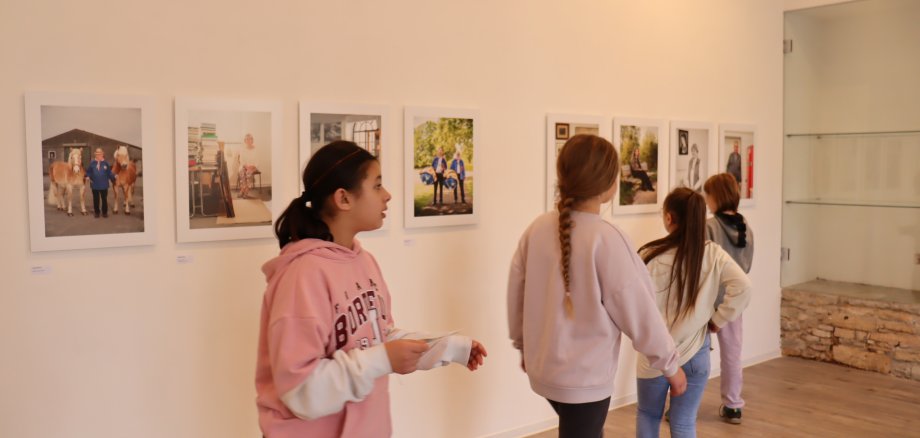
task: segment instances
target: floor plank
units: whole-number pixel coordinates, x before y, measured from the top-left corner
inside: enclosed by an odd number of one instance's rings
[[[765,362],[745,369],[744,396],[747,404],[741,426],[723,423],[717,414],[720,403],[718,379],[710,380],[704,394],[697,426],[698,436],[708,438],[735,437],[739,438],[810,437],[884,438],[893,437],[920,437],[920,383],[838,365],[795,358],[784,357]],[[632,404],[613,411],[608,415],[605,428],[605,437],[626,437],[635,435],[635,421],[636,405]],[[558,431],[552,430],[533,435],[532,438],[555,438]],[[671,437],[666,423],[662,423],[661,437]]]

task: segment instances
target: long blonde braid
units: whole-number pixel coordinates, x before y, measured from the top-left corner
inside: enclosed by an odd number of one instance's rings
[[[561,268],[564,284],[565,294],[563,303],[564,305],[565,316],[570,319],[574,316],[573,304],[571,297],[571,275],[570,271],[571,251],[571,233],[574,226],[574,222],[571,217],[575,200],[570,197],[562,197],[558,202],[557,207],[559,214],[559,238],[561,250]]]
[[[564,284],[564,297],[563,302],[565,317],[571,320],[574,316],[574,308],[572,296],[572,275],[571,271],[572,245],[572,230],[575,225],[572,213],[579,204],[587,200],[600,195],[612,189],[615,183],[619,166],[616,150],[609,141],[594,135],[579,134],[574,136],[567,141],[560,151],[556,161],[557,179],[559,194],[557,209],[559,213],[559,240],[561,248],[561,268]]]

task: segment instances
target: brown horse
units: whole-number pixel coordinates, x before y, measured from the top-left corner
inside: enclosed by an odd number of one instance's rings
[[[115,151],[114,156],[113,174],[115,178],[113,191],[114,201],[113,213],[118,214],[118,200],[119,188],[121,188],[125,212],[126,216],[130,214],[130,208],[134,206],[133,198],[134,188],[137,178],[137,173],[136,164],[130,159],[127,147],[122,145]]]
[[[66,212],[68,216],[73,216],[72,209],[72,205],[73,191],[75,187],[79,187],[79,193],[81,208],[81,215],[87,215],[85,204],[85,172],[82,162],[82,152],[80,148],[75,148],[70,151],[67,163],[61,161],[53,162],[49,169],[49,175],[50,183],[48,195],[48,203],[52,205],[56,204],[58,210],[64,211],[64,196],[67,195],[67,205]]]

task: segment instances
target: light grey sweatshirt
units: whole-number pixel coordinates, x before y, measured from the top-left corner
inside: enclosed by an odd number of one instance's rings
[[[725,219],[717,215],[706,220],[707,238],[722,247],[741,268],[745,273],[749,273],[752,265],[754,246],[754,238],[752,230],[747,222],[741,214],[727,215]],[[740,229],[744,229],[743,234]],[[742,234],[744,238],[742,242]]]
[[[727,252],[746,274],[750,272],[752,264],[754,248],[754,237],[753,232],[743,215],[738,213],[724,216],[717,215],[707,219],[706,226],[708,239],[714,242]],[[719,294],[715,304],[717,306],[724,300],[725,288],[720,288]]]
[[[563,303],[565,293],[561,269],[561,247],[558,236],[558,212],[549,212],[537,218],[523,234],[511,264],[508,289],[508,314],[510,334],[514,347],[521,350],[532,389],[545,398],[564,403],[585,403],[601,400],[611,396],[618,363],[621,331],[632,340],[634,348],[647,357],[651,366],[670,377],[677,372],[678,354],[669,332],[656,306],[653,286],[646,268],[623,232],[596,214],[574,212],[571,239],[571,294],[574,312],[573,319],[566,318]]]

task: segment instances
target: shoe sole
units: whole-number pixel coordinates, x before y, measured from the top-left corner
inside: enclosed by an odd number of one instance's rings
[[[732,418],[725,415],[723,411],[720,408],[719,416],[726,422],[732,424],[739,425],[743,422],[741,418]]]

